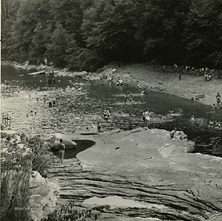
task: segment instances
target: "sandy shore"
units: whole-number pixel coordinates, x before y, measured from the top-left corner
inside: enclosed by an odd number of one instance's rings
[[[104,68],[103,74],[107,76],[107,75],[111,76],[116,77],[120,75],[124,83],[131,84],[140,87],[142,92],[145,89],[151,90],[155,90],[176,95],[185,98],[190,99],[199,95],[204,95],[205,97],[196,101],[207,105],[211,105],[216,102],[216,95],[218,91],[222,95],[222,79],[213,79],[210,81],[205,81],[203,76],[186,75],[182,75],[182,79],[180,82],[178,77],[179,73],[175,72],[171,73],[167,73],[160,70],[156,70],[154,67],[147,65],[141,64],[133,65],[125,65],[120,67],[113,67],[115,66]],[[113,73],[112,70],[115,68],[116,72]]]

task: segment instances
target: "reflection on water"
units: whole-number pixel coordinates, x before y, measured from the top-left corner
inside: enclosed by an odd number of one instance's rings
[[[2,66],[2,82],[11,87],[17,87],[13,98],[7,98],[3,100],[2,110],[11,114],[14,118],[14,126],[17,125],[17,129],[22,128],[32,128],[32,132],[40,133],[67,132],[72,133],[87,127],[96,127],[98,116],[102,116],[104,110],[109,110],[112,116],[110,120],[106,121],[100,118],[104,130],[119,128],[126,129],[142,126],[142,112],[148,109],[158,115],[165,115],[172,111],[176,112],[182,110],[182,116],[176,118],[169,122],[156,122],[149,125],[153,127],[171,130],[175,127],[185,132],[191,140],[197,137],[207,137],[211,136],[207,128],[207,121],[210,117],[209,113],[211,108],[208,106],[168,94],[152,91],[148,91],[148,95],[140,95],[140,89],[128,85],[120,86],[111,85],[104,81],[89,81],[68,77],[56,77],[56,83],[52,86],[47,85],[47,75],[33,76],[28,76],[26,70],[17,70],[8,66]],[[43,95],[47,95],[47,99],[52,98],[57,98],[58,106],[49,109],[47,101],[43,102]],[[131,92],[133,96],[133,101],[125,103],[124,98],[127,91]],[[190,119],[193,114],[198,121],[194,124],[191,123]],[[222,119],[222,114],[215,117]],[[32,110],[38,114],[30,114]],[[18,87],[21,93],[17,92]]]

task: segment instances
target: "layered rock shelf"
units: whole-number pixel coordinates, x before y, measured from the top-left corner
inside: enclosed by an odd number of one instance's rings
[[[222,220],[222,175],[221,170],[222,158],[197,154],[186,153],[192,145],[189,141],[173,140],[169,138],[169,132],[155,129],[151,130],[136,129],[134,130],[125,132],[115,131],[108,132],[102,135],[86,136],[97,143],[90,148],[78,154],[77,158],[69,159],[65,159],[64,165],[60,165],[56,159],[49,173],[50,180],[58,181],[61,188],[60,195],[59,204],[66,205],[71,202],[78,206],[85,207],[90,207],[104,204],[110,206],[109,210],[103,211],[101,217],[105,217],[109,220],[127,220],[133,217],[133,220],[153,218],[150,220],[184,220],[188,221],[215,220]],[[121,205],[117,200],[130,200],[136,204],[134,206]],[[102,198],[102,203],[97,202]],[[143,206],[137,206],[138,203]],[[114,199],[110,201],[110,197]]]

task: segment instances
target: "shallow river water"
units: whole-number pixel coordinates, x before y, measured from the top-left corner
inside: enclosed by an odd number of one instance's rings
[[[149,91],[147,95],[140,95],[141,89],[126,85],[121,86],[111,85],[105,80],[99,80],[89,81],[72,77],[56,77],[56,83],[52,86],[48,85],[46,75],[32,76],[26,75],[33,71],[17,70],[9,66],[2,66],[2,113],[8,113],[12,117],[12,121],[11,125],[12,129],[19,129],[27,133],[50,135],[57,132],[70,133],[89,131],[96,131],[96,127],[98,120],[101,124],[103,130],[109,130],[117,128],[125,129],[129,129],[143,125],[142,118],[142,112],[148,109],[154,113],[149,126],[171,130],[175,127],[183,131],[187,134],[189,139],[194,139],[198,137],[202,138],[210,136],[207,127],[207,122],[210,117],[209,113],[211,108],[205,105],[172,95],[160,92],[153,91]],[[177,112],[182,109],[182,115],[166,121],[160,120],[162,116],[168,115],[170,111]],[[124,103],[124,96],[128,90],[133,94],[132,102]],[[111,114],[111,118],[107,121],[102,118],[103,110],[109,110]],[[48,108],[48,100],[54,97],[57,101],[56,107]],[[193,124],[190,119],[193,114],[197,121]]]

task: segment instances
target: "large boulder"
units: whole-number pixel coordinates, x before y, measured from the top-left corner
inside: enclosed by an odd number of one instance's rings
[[[58,146],[59,142],[60,144],[60,139],[62,139],[64,144],[65,144],[66,149],[71,149],[76,147],[77,145],[72,139],[70,136],[64,134],[58,133],[54,134],[50,139],[49,138],[50,142],[51,149],[59,149]]]

